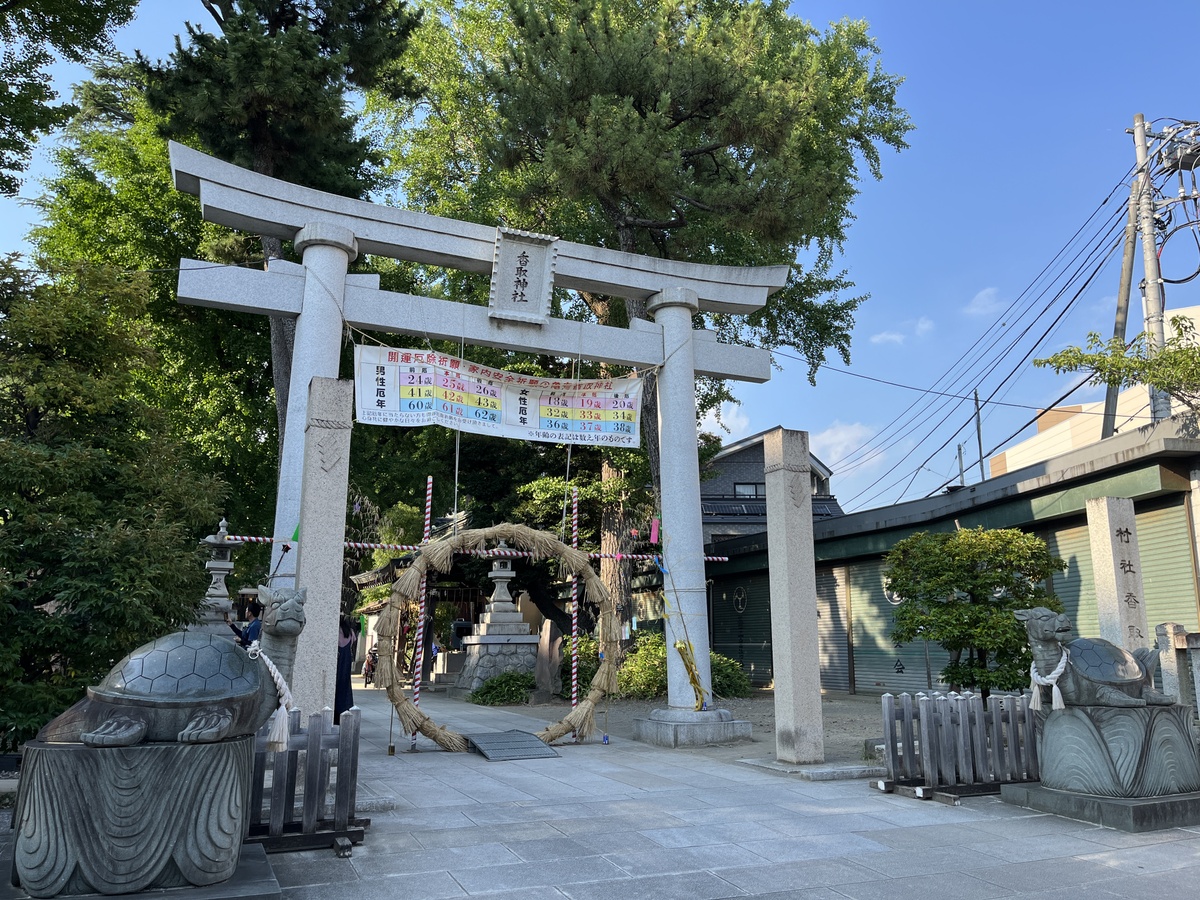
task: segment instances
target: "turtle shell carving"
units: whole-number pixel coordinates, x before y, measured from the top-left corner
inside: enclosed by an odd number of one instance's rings
[[[261,668],[232,641],[221,636],[191,632],[176,632],[159,638],[138,648],[122,660],[99,684],[89,688],[89,697],[119,704],[173,705],[190,706],[215,702],[232,702],[257,697],[261,679]]]
[[[259,596],[265,602],[261,650],[248,653],[227,637],[196,631],[173,632],[141,646],[120,661],[99,684],[89,687],[85,698],[41,728],[38,739],[49,742],[80,742],[93,747],[131,746],[142,741],[194,743],[213,742],[256,733],[279,705],[275,675],[285,682],[293,669],[297,639],[305,624],[305,589],[274,590],[260,585]],[[266,664],[268,655],[273,662],[275,676]]]
[[[1145,671],[1131,654],[1107,641],[1087,638],[1077,638],[1067,644],[1071,660],[1079,674],[1091,681],[1117,686],[1134,685],[1141,684],[1145,677]]]

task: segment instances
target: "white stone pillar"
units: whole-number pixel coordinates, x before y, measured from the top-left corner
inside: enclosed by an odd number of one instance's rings
[[[1145,604],[1133,501],[1127,498],[1101,497],[1086,500],[1086,505],[1100,633],[1100,637],[1130,651],[1150,647],[1152,643]]]
[[[301,486],[304,458],[304,435],[308,419],[309,385],[314,377],[338,378],[343,327],[344,287],[349,263],[357,257],[357,242],[352,232],[338,225],[318,221],[307,225],[297,233],[293,246],[301,253],[306,271],[302,309],[296,324],[285,431],[280,437],[281,449],[274,531],[273,537],[291,537],[300,522]],[[281,545],[272,546],[270,585],[289,587],[295,584],[296,554],[283,554]]]
[[[660,483],[662,490],[664,593],[665,599],[668,684],[668,710],[653,710],[647,719],[634,720],[634,739],[666,747],[692,746],[750,739],[751,723],[734,720],[728,710],[714,709],[711,688],[711,669],[697,443],[692,315],[698,310],[698,295],[692,290],[672,288],[650,297],[646,307],[663,331],[664,361],[657,378]],[[682,657],[674,646],[677,641],[690,642],[706,708],[697,712],[697,698]]]
[[[696,292],[683,289],[669,289],[650,298],[647,308],[663,331],[665,361],[657,377],[660,478],[662,492],[664,587],[667,608],[666,625],[668,676],[668,704],[671,709],[694,711],[697,697],[679,652],[673,647],[677,641],[689,641],[693,645],[697,672],[704,691],[704,701],[711,705],[711,673],[697,442],[692,315],[699,309]]]
[[[769,578],[771,602],[772,666],[775,692],[776,754],[778,761],[795,764],[824,762],[820,674],[820,657],[812,515],[812,492],[808,435],[804,432],[776,428],[763,436],[767,507]]]
[[[292,683],[293,697],[305,716],[334,704],[339,620],[341,600],[348,473],[353,410],[353,381],[314,377],[308,394],[306,430],[303,435],[304,449],[303,484],[299,511],[300,539],[296,559],[298,587],[307,589],[305,629],[300,634]]]

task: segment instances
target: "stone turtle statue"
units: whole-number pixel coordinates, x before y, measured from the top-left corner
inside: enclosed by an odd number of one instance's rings
[[[274,591],[259,587],[264,609],[260,652],[248,652],[226,637],[197,632],[174,632],[139,647],[118,663],[100,683],[88,689],[88,696],[42,729],[37,740],[53,742],[79,742],[92,747],[128,747],[143,742],[209,743],[256,733],[280,705],[280,692],[265,660],[269,659],[285,682],[291,679],[298,636],[305,626],[305,591]]]
[[[1042,607],[1015,611],[1016,618],[1024,624],[1033,657],[1032,671],[1034,698],[1040,698],[1041,687],[1052,686],[1055,693],[1054,708],[1068,706],[1139,707],[1149,705],[1173,705],[1175,700],[1152,687],[1158,657],[1154,650],[1144,648],[1132,653],[1103,639],[1079,638],[1072,640],[1073,626],[1067,615]]]

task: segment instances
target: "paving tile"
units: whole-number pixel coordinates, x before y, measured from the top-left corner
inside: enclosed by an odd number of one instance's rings
[[[334,857],[329,850],[284,854],[272,854],[269,859],[275,876],[281,887],[316,886],[340,885],[357,881],[359,876],[350,859],[341,859]]]
[[[1163,872],[1152,872],[1115,876],[1102,883],[1101,888],[1117,897],[1141,900],[1145,898],[1168,897],[1186,898],[1195,896],[1200,880],[1200,867],[1182,867]]]
[[[422,873],[444,870],[456,874],[465,870],[494,868],[517,862],[518,858],[501,843],[486,843],[465,847],[452,847],[429,850],[404,851],[367,857],[352,857],[351,861],[361,877]]]
[[[716,874],[703,872],[680,875],[661,875],[630,879],[614,884],[593,882],[562,886],[563,892],[573,900],[613,900],[617,898],[652,898],[656,900],[713,900],[742,895],[739,891]]]
[[[1023,815],[992,817],[971,822],[970,827],[979,831],[986,832],[999,838],[1025,837],[1049,834],[1081,834],[1101,831],[1100,827],[1094,824],[1060,817],[1052,815],[1023,811]]]
[[[1082,891],[1082,886],[1095,882],[1103,882],[1113,877],[1113,871],[1099,860],[1086,857],[1045,859],[983,868],[969,866],[972,877],[1003,887],[1013,893],[1040,891],[1073,887]]]
[[[642,828],[639,832],[651,841],[663,847],[688,847],[732,843],[746,843],[752,841],[763,841],[780,837],[780,832],[756,822],[742,822],[723,825],[701,825],[654,829]]]
[[[836,891],[852,900],[989,900],[1014,896],[1011,891],[958,872],[934,874],[838,885]]]
[[[1003,864],[1001,860],[986,854],[962,848],[948,847],[921,849],[910,848],[899,850],[885,847],[885,851],[868,856],[856,857],[856,861],[883,874],[896,878],[945,872],[962,872]]]
[[[1151,832],[1131,833],[1105,827],[1095,826],[1084,835],[1089,840],[1107,847],[1118,848],[1140,847],[1155,844],[1163,844],[1177,841],[1192,840],[1200,837],[1200,835],[1183,829],[1170,829]]]
[[[419,878],[408,876],[383,877],[361,880],[349,883],[340,883],[335,886],[328,885],[282,888],[281,900],[339,900],[379,900],[384,897],[393,900],[442,900],[466,897],[467,893],[447,872],[423,873]]]
[[[606,859],[616,865],[630,877],[641,877],[655,875],[719,870],[745,867],[749,865],[766,866],[769,861],[738,845],[726,844],[697,847],[667,848],[611,853],[605,855]]]
[[[609,900],[615,897],[634,897],[636,893],[626,889],[627,877],[618,867],[600,857],[586,857],[553,866],[537,862],[490,866],[465,870],[452,870],[455,880],[470,894],[504,890],[513,891],[540,891],[549,887],[556,887],[572,897],[570,886],[585,882],[600,882],[607,886]]]
[[[721,877],[752,896],[772,896],[781,891],[797,891],[820,886],[835,886],[860,882],[885,880],[887,876],[847,860],[836,858],[826,858],[793,862],[775,863],[769,866],[756,865],[720,870]]]
[[[1084,856],[1080,859],[1132,874],[1146,872],[1159,872],[1171,869],[1200,866],[1200,838],[1192,838],[1187,840],[1171,841],[1140,846],[1105,850],[1101,852]]]
[[[852,856],[859,861],[888,852],[888,848],[871,841],[866,837],[854,834],[818,835],[749,842],[742,844],[748,850],[773,862],[780,862]]]
[[[987,840],[993,836],[966,824],[940,824],[897,828],[876,817],[869,817],[873,821],[881,823],[881,827],[871,831],[870,839],[899,850],[909,849],[925,852],[932,848],[945,847],[960,847],[971,842]]]
[[[1005,862],[1027,862],[1038,860],[1077,857],[1097,853],[1103,846],[1086,838],[1090,831],[1064,834],[1048,834],[1016,838],[992,838],[984,842],[964,844],[964,848],[987,854]]]
[[[460,828],[436,830],[423,830],[413,838],[418,842],[419,849],[430,849],[452,847],[468,847],[486,843],[501,843],[508,845],[514,842],[544,839],[562,838],[562,834],[547,823],[536,821],[525,822],[469,828]]]
[[[604,855],[604,853],[591,843],[565,837],[558,833],[554,838],[526,840],[505,840],[505,846],[520,859],[528,862],[578,858],[591,855]]]
[[[552,823],[555,828],[567,835],[578,835],[619,831],[633,832],[648,828],[670,829],[686,825],[682,820],[664,813],[654,815],[638,816],[592,816],[575,819],[556,820]]]

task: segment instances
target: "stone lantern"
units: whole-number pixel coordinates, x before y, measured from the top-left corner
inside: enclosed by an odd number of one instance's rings
[[[489,577],[495,584],[494,591],[471,635],[463,636],[463,645],[466,655],[462,668],[449,692],[450,696],[463,696],[479,688],[487,679],[509,671],[535,672],[539,636],[530,634],[529,626],[517,608],[508,586],[515,574],[511,558],[501,556],[494,559]],[[502,552],[510,549],[502,540],[497,549]]]
[[[197,624],[191,626],[189,630],[230,636],[231,632],[225,622],[225,616],[232,611],[232,604],[225,580],[234,568],[233,551],[245,542],[228,539],[228,522],[223,518],[219,524],[218,532],[205,538],[200,544],[210,549],[210,559],[204,566],[210,574],[210,584],[205,595],[205,607]]]

